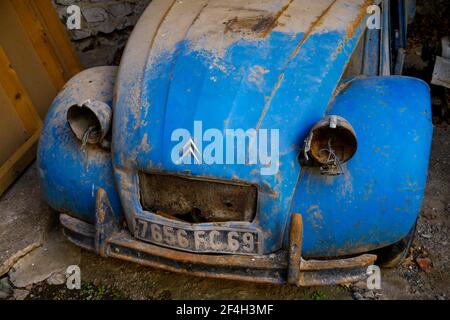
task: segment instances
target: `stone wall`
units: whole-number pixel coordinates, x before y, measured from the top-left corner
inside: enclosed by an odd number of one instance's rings
[[[134,26],[145,9],[152,0],[53,0],[59,16],[61,20],[65,23],[68,16],[67,11],[67,7],[71,5],[78,5],[81,10],[81,30],[69,30],[69,35],[79,55],[81,62],[85,68],[103,65],[118,65],[125,45]]]

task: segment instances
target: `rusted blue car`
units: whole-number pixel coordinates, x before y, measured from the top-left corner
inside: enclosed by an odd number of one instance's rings
[[[45,199],[60,215],[63,232],[72,243],[102,255],[150,266],[202,276],[270,283],[288,283],[301,286],[343,283],[363,279],[370,264],[393,266],[405,256],[412,240],[425,189],[432,132],[429,87],[420,80],[401,76],[408,22],[414,9],[414,1],[320,0],[228,0],[153,0],[132,33],[119,67],[99,67],[84,71],[70,80],[55,100],[46,120],[38,151],[38,166]]]

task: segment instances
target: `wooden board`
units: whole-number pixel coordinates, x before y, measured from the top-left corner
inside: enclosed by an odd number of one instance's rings
[[[11,155],[13,155],[16,150],[29,139],[31,135],[26,131],[17,114],[14,110],[14,106],[12,104],[3,88],[0,85],[0,117],[2,125],[0,127],[0,137],[7,137],[0,140],[0,165],[6,162]]]
[[[12,65],[1,46],[0,49],[0,84],[3,88],[7,96],[14,107],[15,111],[21,120],[27,132],[31,134],[39,130],[42,125],[42,122],[28,95]]]
[[[42,126],[42,122],[52,101],[58,92],[71,77],[81,71],[80,63],[54,8],[50,0],[2,0],[0,4],[0,174],[0,196],[7,189],[31,162],[35,159],[37,146]]]
[[[0,0],[0,43],[7,56],[21,81],[35,107],[43,120],[48,109],[58,90],[54,85],[45,68],[28,37],[27,33],[13,7],[8,0]]]
[[[17,150],[14,153],[0,168],[0,195],[4,193],[8,188],[21,174],[34,160],[36,156],[37,146],[39,139],[41,130],[38,130],[32,137]]]
[[[78,73],[82,70],[80,62],[76,53],[72,45],[69,40],[64,26],[61,22],[50,0],[34,0],[33,4],[40,16],[40,20],[43,24],[46,31],[50,36],[49,38],[51,41],[60,62],[65,71],[65,81],[69,80],[74,75]]]
[[[1,46],[0,47],[0,79],[1,93],[4,97],[3,100],[2,109],[8,111],[8,105],[11,106],[9,110],[9,120],[13,121],[15,114],[23,126],[24,130],[29,134],[30,138],[13,152],[12,156],[1,165],[0,170],[0,194],[2,194],[9,186],[34,159],[36,152],[36,148],[42,126],[42,121],[32,103],[18,76]],[[13,144],[18,138],[11,132],[7,132],[3,138],[8,139]],[[3,123],[7,127],[14,127],[14,123]],[[3,149],[2,157],[8,156]],[[3,118],[3,122],[8,119]]]
[[[49,37],[33,8],[33,0],[9,0],[13,6],[34,48],[51,79],[56,89],[60,89],[65,83],[64,71],[52,46],[51,45]]]

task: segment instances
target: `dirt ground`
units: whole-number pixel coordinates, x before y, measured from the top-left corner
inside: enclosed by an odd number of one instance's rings
[[[429,176],[425,199],[418,223],[418,228],[414,242],[408,257],[402,265],[394,269],[382,270],[381,290],[371,291],[362,289],[355,285],[306,288],[299,288],[291,286],[260,285],[249,283],[201,278],[144,267],[134,264],[112,259],[104,259],[83,250],[81,254],[82,289],[78,291],[70,291],[64,286],[52,286],[45,282],[26,288],[31,292],[26,299],[99,299],[156,299],[160,300],[181,299],[311,299],[315,300],[332,299],[439,299],[450,299],[450,155],[449,151],[450,135],[448,121],[439,114],[435,118],[435,125],[432,153],[430,161]],[[419,1],[419,9],[416,21],[412,27],[406,64],[407,74],[420,77],[428,81],[434,57],[439,50],[437,44],[448,28],[448,2],[436,0],[433,5],[424,5],[425,1]],[[38,200],[30,198],[26,201],[31,203]]]

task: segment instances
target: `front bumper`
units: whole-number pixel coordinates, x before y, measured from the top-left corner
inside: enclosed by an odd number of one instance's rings
[[[368,254],[346,259],[330,260],[304,260],[301,256],[301,252],[303,231],[301,215],[294,215],[291,222],[289,250],[281,250],[273,254],[256,256],[226,255],[199,254],[180,251],[161,247],[136,240],[116,219],[104,190],[99,189],[97,195],[96,225],[89,224],[65,214],[60,214],[60,220],[65,236],[73,243],[88,250],[95,252],[104,257],[111,257],[171,271],[192,274],[198,276],[255,282],[260,283],[283,284],[287,283],[299,286],[311,286],[330,285],[356,282],[367,277],[367,267],[374,264],[377,256]]]

